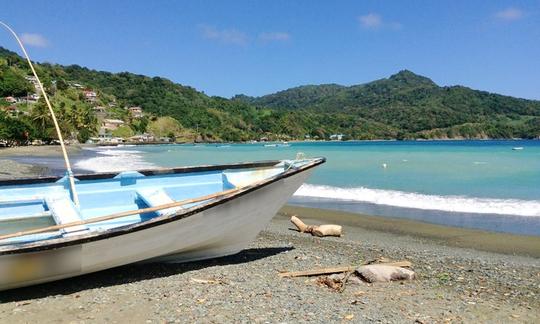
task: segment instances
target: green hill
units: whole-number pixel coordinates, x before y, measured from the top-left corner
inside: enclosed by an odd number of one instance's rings
[[[257,106],[308,113],[331,113],[350,116],[385,125],[398,137],[425,138],[502,138],[522,137],[531,138],[540,136],[540,101],[525,100],[471,89],[462,86],[440,87],[430,79],[405,70],[387,78],[360,85],[346,87],[334,85],[299,87],[256,98],[234,97]],[[347,132],[355,137],[364,135],[356,133],[354,127]]]
[[[78,133],[80,126],[71,126],[74,120],[86,127],[83,139],[98,132],[92,115],[80,120],[81,114],[88,115],[96,105],[110,106],[109,112],[113,117],[125,120],[135,133],[145,132],[147,123],[132,121],[123,107],[140,106],[151,120],[161,116],[171,116],[178,121],[183,132],[205,141],[241,141],[266,137],[270,139],[296,139],[313,138],[328,139],[331,134],[345,133],[347,139],[436,138],[534,138],[540,136],[540,102],[509,97],[461,87],[440,87],[428,78],[406,71],[402,71],[388,78],[353,86],[343,86],[334,84],[301,86],[260,97],[236,96],[231,99],[209,96],[189,86],[181,85],[160,77],[149,77],[126,72],[114,73],[93,70],[76,65],[65,66],[54,64],[37,64],[38,71],[47,88],[53,93],[56,105],[68,135]],[[17,54],[0,47],[0,93],[2,97],[23,95],[34,87],[24,78],[30,74],[25,62]],[[36,126],[36,120],[44,121],[38,113],[43,107],[39,103],[20,108],[27,111],[18,117],[26,125],[32,125],[36,129],[29,133],[37,139],[47,133],[46,125]],[[73,88],[75,84],[96,92],[98,100],[92,103],[85,101],[81,89]],[[10,105],[0,98],[0,107]]]

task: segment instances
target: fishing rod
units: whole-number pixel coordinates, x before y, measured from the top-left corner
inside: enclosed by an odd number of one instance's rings
[[[69,160],[68,155],[64,143],[62,134],[54,112],[48,97],[30,58],[22,42],[15,31],[8,25],[0,20],[0,25],[4,26],[14,37],[18,43],[25,57],[38,84],[52,118],[57,134],[61,147],[66,168],[66,173],[69,179],[71,194],[74,203],[78,208],[79,204],[79,201],[75,186],[75,182],[73,173],[71,168],[71,164]]]

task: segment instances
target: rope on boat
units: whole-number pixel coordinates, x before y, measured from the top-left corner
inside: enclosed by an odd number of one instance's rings
[[[64,143],[60,128],[48,97],[46,93],[42,83],[39,78],[34,67],[26,50],[22,42],[18,36],[12,28],[0,20],[0,25],[4,26],[15,38],[19,45],[28,63],[35,78],[39,85],[40,89],[50,113],[56,130],[61,147],[66,168],[66,173],[69,179],[70,188],[72,197],[74,203],[78,208],[79,204],[79,201],[75,186],[74,176],[72,170],[71,166]]]

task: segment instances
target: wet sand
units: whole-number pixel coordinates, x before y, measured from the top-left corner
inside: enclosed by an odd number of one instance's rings
[[[48,145],[46,146],[25,146],[5,148],[0,148],[0,179],[29,178],[55,175],[59,175],[65,173],[65,168],[62,155],[61,147],[57,145]],[[82,145],[70,145],[65,147],[72,164],[83,155]]]
[[[49,172],[48,168],[29,164],[21,163],[12,160],[4,159],[0,159],[0,180],[5,179],[21,178],[34,177],[46,176]]]
[[[62,154],[61,147],[58,145],[44,145],[42,146],[24,146],[4,148],[0,148],[0,157],[34,156],[39,157],[52,157],[57,156],[61,158]],[[66,149],[69,155],[75,155],[81,152],[82,148],[82,145],[67,145]]]
[[[307,222],[320,223],[335,223],[370,230],[429,239],[436,243],[451,246],[467,248],[498,253],[529,256],[540,258],[540,237],[508,234],[431,224],[418,221],[386,217],[365,215],[338,211],[292,206],[285,206],[282,211],[290,215],[298,215],[305,218]]]

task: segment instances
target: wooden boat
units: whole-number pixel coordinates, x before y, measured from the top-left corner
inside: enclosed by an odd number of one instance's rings
[[[62,178],[42,178],[0,181],[0,290],[8,289],[61,279],[140,261],[160,261],[179,262],[212,258],[237,253],[253,240],[286,201],[306,179],[313,168],[325,162],[324,158],[304,159],[299,155],[295,161],[270,161],[212,166],[188,167],[163,170],[146,170],[74,176],[60,128],[50,101],[22,41],[11,27],[0,21],[0,26],[5,28],[14,36],[25,56],[51,115],[66,166],[66,176]]]
[[[68,177],[58,178],[54,177],[0,181],[0,290],[15,288],[66,278],[141,261],[185,262],[235,254],[245,248],[267,224],[280,208],[308,177],[314,167],[325,162],[323,158],[283,161],[267,161],[235,164],[107,173],[75,176],[79,206],[73,204]]]

